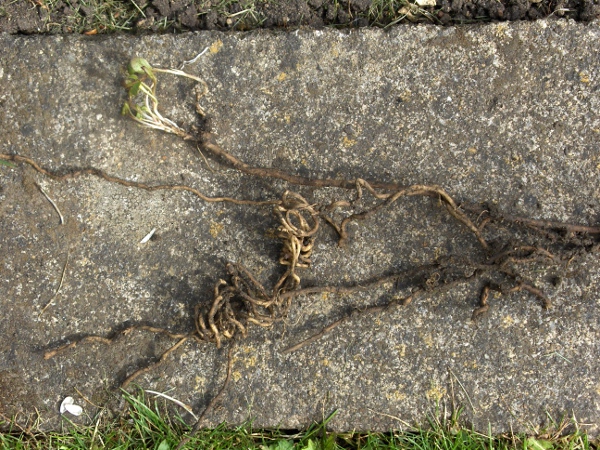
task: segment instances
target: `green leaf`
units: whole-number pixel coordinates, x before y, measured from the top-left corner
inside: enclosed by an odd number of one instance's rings
[[[121,110],[121,114],[124,115],[129,115],[131,114],[131,110],[130,106],[128,102],[125,102]]]
[[[300,449],[301,450],[317,450],[318,447],[316,443],[311,439],[309,439],[305,446]]]
[[[293,450],[294,446],[294,445],[293,441],[283,440],[281,440],[277,442],[268,446],[264,445],[261,445],[260,448],[262,450]]]
[[[132,84],[129,88],[129,95],[130,97],[134,97],[137,96],[138,93],[142,82],[139,79],[138,81]]]
[[[158,450],[169,450],[170,448],[169,444],[168,444],[167,440],[163,440],[159,445],[157,449]]]
[[[133,74],[129,74],[125,80],[124,81],[124,87],[127,89],[137,82],[141,80],[140,79],[137,75]]]
[[[153,70],[151,65],[143,58],[139,57],[135,57],[129,62],[127,70],[130,75],[143,74],[147,74],[152,76]]]
[[[130,92],[131,88],[137,85],[139,89],[139,86],[142,81],[137,75],[129,75],[124,81],[123,86]]]
[[[525,445],[526,449],[531,450],[548,450],[553,449],[554,446],[552,442],[545,440],[538,440],[533,438],[529,438],[525,440]]]

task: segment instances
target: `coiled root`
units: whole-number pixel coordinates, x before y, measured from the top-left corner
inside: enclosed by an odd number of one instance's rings
[[[214,288],[213,300],[210,308],[196,307],[196,332],[201,340],[213,342],[220,348],[223,339],[232,339],[238,333],[244,338],[247,334],[247,329],[249,324],[267,327],[284,319],[288,314],[291,304],[291,296],[282,296],[281,294],[298,289],[302,281],[296,269],[310,267],[315,235],[319,228],[319,217],[317,211],[299,194],[287,191],[283,194],[281,202],[274,207],[274,213],[280,223],[277,234],[283,245],[279,260],[280,264],[287,267],[286,271],[279,279],[269,295],[264,287],[243,265],[236,263],[226,264],[231,281],[219,280]]]

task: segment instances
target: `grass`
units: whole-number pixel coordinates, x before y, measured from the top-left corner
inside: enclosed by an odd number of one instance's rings
[[[132,30],[136,22],[145,18],[144,12],[133,1],[109,0],[82,0],[75,2],[68,0],[33,0],[45,17],[45,31],[52,33],[77,33],[94,34],[119,31],[128,31]]]
[[[212,429],[199,430],[182,449],[233,449],[282,450],[393,449],[443,450],[489,450],[493,449],[550,450],[560,449],[579,450],[592,450],[597,448],[579,428],[575,420],[563,420],[558,423],[551,420],[547,430],[532,430],[536,433],[528,436],[511,434],[499,436],[479,433],[460,425],[459,414],[455,414],[449,419],[433,417],[423,427],[404,432],[375,433],[355,432],[337,434],[327,431],[327,424],[335,416],[335,412],[320,422],[301,432],[291,433],[279,430],[255,430],[250,422],[234,428],[221,425]],[[123,394],[126,402],[125,412],[117,419],[105,420],[101,411],[89,426],[77,425],[64,417],[64,426],[69,431],[58,433],[33,433],[14,426],[7,432],[0,434],[0,448],[5,449],[75,449],[145,449],[168,450],[175,449],[181,440],[189,434],[190,429],[178,415],[171,417],[165,413],[164,399],[151,401],[140,394]],[[567,427],[573,428],[569,433],[564,433]]]
[[[164,17],[156,22],[148,22],[145,11],[152,3],[136,0],[27,0],[33,7],[37,7],[44,18],[44,32],[55,33],[101,34],[132,31],[149,27],[154,31],[170,31],[180,28],[175,17]],[[350,15],[350,24],[331,24],[337,27],[351,26],[359,19],[365,19],[369,25],[383,27],[390,26],[400,22],[419,21],[436,22],[435,16],[429,11],[418,6],[414,0],[373,0],[367,11]],[[220,17],[222,17],[229,28],[246,30],[262,26],[266,18],[260,7],[269,3],[273,5],[282,0],[195,0],[199,11],[198,17],[213,11]],[[342,8],[336,0],[328,7],[337,9]],[[0,15],[7,13],[1,7]]]
[[[152,4],[146,3],[140,6],[140,0],[28,0],[34,5],[39,7],[45,19],[44,31],[50,33],[102,34],[118,32],[134,31],[139,23],[143,30],[146,17],[145,10]],[[281,0],[217,0],[215,1],[197,1],[200,11],[199,16],[206,14],[211,11],[224,18],[228,26],[233,29],[249,29],[260,27],[264,22],[266,18],[260,11],[259,5],[272,4]],[[410,4],[406,0],[374,0],[372,9],[364,16],[369,18],[369,23],[376,26],[387,23],[394,20],[398,21],[404,17],[400,10]],[[152,31],[164,32],[176,29],[176,20],[172,17],[164,17],[153,23]],[[0,17],[7,15],[5,7],[0,7]],[[15,2],[24,0],[11,0]]]

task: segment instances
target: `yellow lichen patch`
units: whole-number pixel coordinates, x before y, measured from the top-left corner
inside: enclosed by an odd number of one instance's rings
[[[467,149],[467,152],[472,155],[476,154],[477,153],[477,149],[475,147],[471,147]]]
[[[204,386],[206,382],[206,380],[205,378],[200,376],[196,376],[195,379],[194,391],[199,392],[197,391],[202,391]]]
[[[514,321],[510,315],[506,315],[502,320],[502,326],[503,328],[507,328],[511,326],[514,322]]]
[[[284,117],[285,122],[288,124],[291,122],[291,116],[289,114],[285,114]]]
[[[421,338],[428,348],[431,348],[433,345],[433,339],[431,335],[432,334],[427,334],[419,333]]]
[[[209,50],[211,54],[215,54],[219,52],[223,45],[223,43],[221,40],[217,40],[217,41],[210,45]]]
[[[398,356],[401,358],[405,357],[406,353],[406,344],[399,344],[401,345],[396,345],[395,347],[398,353]]]
[[[247,369],[251,367],[255,367],[257,362],[257,358],[255,354],[252,353],[256,353],[256,348],[253,346],[248,345],[244,345],[242,348],[242,352],[248,356],[241,358],[240,359],[240,360],[244,365]],[[249,355],[252,354],[254,355]]]
[[[87,266],[91,264],[91,261],[87,258],[84,256],[76,262],[78,263],[76,264],[83,266],[83,267]]]
[[[467,368],[476,369],[478,366],[475,360],[470,362],[469,361],[465,361],[463,362],[463,366]]]
[[[213,238],[216,238],[222,231],[224,227],[223,224],[218,223],[214,222],[211,222],[210,228],[209,231]]]
[[[405,394],[398,390],[397,390],[393,392],[386,393],[386,399],[388,400],[401,401],[406,399],[407,398],[406,394]]]
[[[239,371],[234,371],[232,374],[233,379],[237,382],[238,381],[241,379],[242,375]]]
[[[322,365],[327,367],[330,366],[330,361],[326,358],[325,358],[321,360]]]
[[[277,77],[277,80],[280,82],[284,81],[287,77],[287,74],[285,72],[281,72]]]
[[[579,72],[580,80],[582,83],[590,83],[590,79],[588,74],[585,72]]]
[[[356,140],[352,139],[350,139],[346,136],[344,136],[342,142],[343,146],[347,148],[349,148],[355,145],[356,144]]]
[[[495,36],[499,38],[506,37],[508,26],[505,24],[499,24],[495,26],[494,32]]]
[[[408,90],[403,91],[399,96],[400,100],[402,100],[402,102],[408,102],[410,99],[412,94],[410,90],[406,89]]]
[[[250,356],[252,357],[244,358],[243,362],[246,368],[247,369],[251,367],[255,367],[256,365],[257,360],[256,356]]]
[[[443,398],[446,393],[446,389],[438,385],[436,381],[431,383],[431,387],[426,393],[426,397],[431,400],[438,402]]]

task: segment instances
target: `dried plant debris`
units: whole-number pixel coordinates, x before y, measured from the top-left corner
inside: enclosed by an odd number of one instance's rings
[[[361,315],[379,313],[414,301],[422,295],[432,295],[478,279],[481,286],[479,305],[473,312],[472,319],[477,320],[490,309],[489,295],[492,290],[505,296],[518,291],[529,293],[544,309],[552,306],[548,295],[523,275],[528,267],[555,267],[564,269],[570,260],[584,253],[598,251],[600,227],[537,220],[507,215],[488,205],[460,204],[442,188],[434,185],[415,185],[407,186],[362,179],[333,179],[304,177],[276,169],[251,166],[225,150],[217,143],[215,136],[206,131],[195,132],[164,117],[159,111],[156,93],[157,73],[168,73],[192,78],[202,85],[202,96],[208,89],[203,81],[178,70],[156,69],[140,57],[131,61],[125,86],[129,95],[122,111],[143,126],[175,134],[197,146],[215,161],[249,176],[286,181],[291,186],[333,187],[355,192],[354,201],[332,198],[328,204],[314,204],[298,193],[287,190],[278,198],[265,201],[227,197],[210,197],[186,185],[165,185],[134,182],[114,177],[98,169],[84,169],[56,172],[44,168],[32,159],[14,154],[0,155],[0,162],[25,163],[43,175],[59,180],[89,175],[99,177],[111,183],[148,190],[173,190],[190,192],[203,201],[231,203],[256,207],[270,207],[277,226],[276,236],[281,244],[279,260],[281,275],[271,287],[264,286],[240,261],[227,263],[226,269],[227,277],[215,282],[211,302],[195,306],[195,327],[183,334],[145,325],[130,326],[107,337],[90,335],[48,350],[44,358],[52,358],[75,346],[90,342],[97,342],[109,345],[116,339],[136,330],[162,334],[176,341],[155,362],[134,372],[122,382],[124,388],[138,377],[164,363],[173,352],[189,341],[213,343],[219,348],[226,342],[246,338],[250,326],[269,327],[286,319],[296,297],[321,293],[350,294],[379,287],[393,289],[400,284],[410,287],[405,297],[393,296],[387,302],[345,312],[337,319],[308,338],[284,350],[287,354],[298,350],[324,337],[338,326]],[[382,215],[405,197],[423,197],[447,211],[448,219],[458,222],[477,244],[475,254],[440,257],[425,265],[402,272],[382,275],[368,280],[358,280],[353,284],[302,287],[302,272],[310,269],[315,243],[323,224],[331,226],[339,236],[339,244],[344,245],[349,239],[347,228],[349,223]],[[372,196],[369,208],[359,201],[366,195]],[[228,373],[231,369],[231,346]]]

